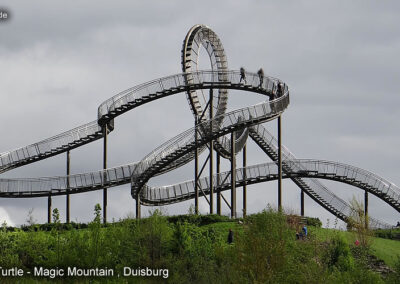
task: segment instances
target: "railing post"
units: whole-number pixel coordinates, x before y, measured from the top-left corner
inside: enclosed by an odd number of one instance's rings
[[[106,123],[103,128],[104,141],[103,146],[103,170],[107,169],[107,144],[108,128]],[[107,221],[107,189],[105,186],[103,189],[103,223],[105,224]],[[106,173],[104,170],[103,176],[104,184],[106,183],[107,175],[106,177]]]
[[[66,185],[67,189],[65,190],[67,191],[66,198],[66,222],[67,224],[70,223],[70,182],[69,178],[70,174],[70,151],[67,151],[67,155],[66,153],[67,159],[66,172],[67,176]]]
[[[235,145],[235,141],[236,137],[235,132],[234,130],[231,134],[231,183],[231,218],[236,218],[236,164]]]

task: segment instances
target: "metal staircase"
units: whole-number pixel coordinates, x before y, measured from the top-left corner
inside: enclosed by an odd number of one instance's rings
[[[352,185],[366,190],[374,194],[385,201],[398,211],[400,212],[399,202],[400,200],[400,189],[396,186],[371,173],[358,168],[359,175],[363,170],[371,179],[371,183],[377,184],[377,180],[382,181],[382,184],[389,183],[388,191],[390,188],[392,193],[388,195],[381,192],[377,192],[378,188],[374,189],[368,182],[357,180],[353,177],[345,175],[338,175],[334,169],[343,164],[337,163],[333,163],[326,167],[327,171],[322,171],[322,169],[310,169],[305,167],[301,164],[290,162],[297,159],[286,147],[282,147],[282,170],[286,173],[292,173],[296,172],[301,173],[308,177],[317,176],[320,178],[335,180],[348,183]],[[331,213],[340,219],[346,222],[349,217],[353,215],[353,210],[349,204],[337,196],[318,180],[314,178],[310,178],[304,179],[300,177],[291,177],[292,181],[311,197],[315,201]],[[278,142],[272,134],[260,124],[250,128],[250,136],[261,149],[275,162],[278,160]],[[371,227],[375,227],[380,221],[370,218]],[[349,168],[351,167],[346,165],[348,175],[350,173]],[[323,163],[321,160],[319,163],[327,165],[328,162]],[[372,176],[375,180],[372,181]],[[358,169],[353,167],[353,169]]]

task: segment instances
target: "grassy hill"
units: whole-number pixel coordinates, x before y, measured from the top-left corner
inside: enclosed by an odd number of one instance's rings
[[[165,217],[156,211],[148,218],[138,221],[129,219],[105,226],[100,225],[100,215],[83,230],[57,223],[51,226],[45,227],[48,231],[41,230],[39,225],[8,233],[4,228],[0,233],[0,267],[5,268],[19,267],[25,271],[24,278],[0,276],[0,283],[35,283],[39,282],[102,283],[346,283],[400,283],[399,241],[376,238],[371,238],[370,247],[354,246],[355,235],[352,233],[309,226],[309,234],[306,240],[296,240],[296,234],[299,224],[282,214],[269,209],[241,220],[231,220],[226,217],[212,215],[200,216],[192,215]],[[57,268],[66,271],[73,266],[79,269],[108,269],[113,271],[113,276],[50,276],[33,277],[26,272],[34,272],[36,266],[45,269]],[[391,272],[384,274],[377,273],[370,265],[370,255],[375,255],[386,262],[391,268]],[[133,276],[148,268],[159,276]],[[234,232],[234,243],[228,244],[227,239],[229,228]],[[132,273],[127,276],[123,276],[127,269]]]
[[[371,236],[369,240],[370,244],[370,253],[374,255],[378,258],[382,260],[389,266],[394,269],[400,255],[400,241]],[[336,235],[341,235],[348,245],[352,245],[355,241],[357,239],[357,235],[354,233],[346,231],[341,231],[333,229],[317,228],[313,228],[313,230],[320,241],[328,241]]]

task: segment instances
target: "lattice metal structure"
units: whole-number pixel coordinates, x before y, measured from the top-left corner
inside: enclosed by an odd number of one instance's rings
[[[44,140],[30,145],[0,154],[0,173],[28,164],[68,151],[94,141],[103,137],[102,133],[102,129],[98,124],[96,120],[68,131]]]
[[[189,31],[184,40],[182,50],[182,71],[188,74],[186,83],[191,84],[194,79],[191,74],[198,71],[199,59],[199,54],[202,47],[204,48],[209,56],[211,65],[211,70],[220,72],[216,74],[218,81],[223,82],[227,81],[225,74],[228,68],[227,58],[221,41],[214,31],[212,31],[209,27],[202,25],[194,25]],[[197,116],[202,116],[202,120],[205,120],[211,116],[209,114],[210,110],[206,107],[208,99],[202,90],[192,90],[188,92],[188,100],[194,115]],[[213,113],[215,117],[225,113],[227,107],[228,93],[227,88],[219,88],[218,93],[217,100],[213,107]]]
[[[71,194],[107,188],[123,184],[130,184],[133,198],[137,199],[137,205],[159,205],[170,204],[194,198],[196,186],[205,194],[212,194],[214,189],[219,192],[243,185],[276,180],[279,175],[277,164],[279,149],[277,139],[261,124],[281,116],[289,104],[289,90],[286,84],[275,78],[248,72],[242,72],[228,69],[227,59],[220,39],[209,27],[202,25],[195,25],[188,33],[184,41],[182,51],[182,65],[183,73],[157,79],[128,89],[108,99],[98,107],[97,120],[28,146],[0,154],[0,173],[65,152],[107,136],[114,128],[114,119],[120,115],[135,108],[161,98],[183,92],[187,93],[189,103],[197,122],[195,126],[162,144],[147,155],[139,162],[93,172],[56,177],[13,179],[0,179],[0,197],[9,198],[18,198],[48,196]],[[353,214],[353,210],[349,204],[337,196],[317,179],[326,179],[346,183],[357,187],[375,195],[400,212],[400,188],[375,174],[359,168],[335,162],[316,160],[298,160],[285,146],[281,147],[283,178],[290,178],[315,201],[337,217],[345,221]],[[209,176],[165,187],[151,187],[146,184],[153,177],[187,164],[208,147],[212,154],[214,150],[222,157],[232,160],[235,154],[242,150],[249,136],[274,162],[237,169],[233,167],[229,172],[213,174],[211,170]],[[229,89],[257,93],[265,96],[266,100],[254,105],[226,113],[228,94]],[[198,70],[199,54],[200,48],[204,48],[209,56],[212,70]],[[389,225],[370,217],[370,227],[388,227]],[[284,86],[278,93],[278,85]],[[210,95],[208,100],[205,94],[206,90]]]

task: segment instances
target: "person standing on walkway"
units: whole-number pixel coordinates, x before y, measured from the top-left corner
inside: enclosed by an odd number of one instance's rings
[[[262,68],[260,68],[257,73],[259,77],[259,86],[257,87],[261,88],[263,83],[264,76],[264,72]]]
[[[275,92],[275,83],[273,83],[273,86],[272,91],[269,95],[269,100],[270,102],[274,100],[274,99],[278,97],[278,92],[279,91]],[[274,113],[275,113],[276,109],[275,104],[275,102],[271,103],[270,104],[271,112]]]
[[[278,98],[282,96],[283,95],[283,91],[282,84],[281,82],[278,82],[277,87],[277,96]]]
[[[239,83],[243,82],[242,81],[242,79],[245,83],[246,85],[247,83],[245,72],[245,70],[242,66],[240,69],[240,74],[241,78],[240,76],[240,81]]]

